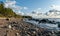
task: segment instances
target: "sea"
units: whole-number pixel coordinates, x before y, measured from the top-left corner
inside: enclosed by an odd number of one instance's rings
[[[29,18],[25,18],[23,21],[28,22],[28,23],[32,23],[33,25],[35,25],[41,28],[45,28],[49,30],[53,30],[53,31],[60,31],[60,27],[58,27],[59,24],[58,23],[55,23],[55,24],[54,23],[52,24],[52,23],[39,23],[39,21],[32,20],[33,19],[29,20]],[[48,19],[49,21],[55,21],[55,22],[59,22],[60,23],[60,18],[39,18],[38,20],[42,20],[42,19]],[[34,18],[33,18],[34,19]],[[35,19],[36,19],[36,18]]]

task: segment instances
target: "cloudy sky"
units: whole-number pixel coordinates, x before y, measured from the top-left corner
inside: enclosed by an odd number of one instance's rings
[[[23,13],[21,14],[27,13],[31,13],[33,11],[40,13],[40,12],[44,13],[47,12],[52,9],[60,10],[60,0],[0,0],[1,1],[5,2],[5,6],[6,8],[10,7],[11,8],[17,13]]]
[[[15,0],[15,2],[14,3],[19,6],[24,7],[24,9],[27,9],[27,10],[21,10],[25,12],[30,12],[30,11],[36,10],[38,9],[41,8],[40,10],[44,11],[44,12],[48,10],[51,9],[51,7],[54,8],[58,7],[59,10],[59,7],[60,7],[60,0]],[[6,0],[0,0],[0,1],[4,1],[5,2]],[[14,0],[11,0],[11,1],[14,1]],[[7,0],[8,1],[8,0]]]

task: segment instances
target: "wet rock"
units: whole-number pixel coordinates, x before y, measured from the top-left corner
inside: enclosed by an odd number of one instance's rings
[[[36,30],[31,28],[29,29],[27,30],[29,31],[36,31]]]
[[[8,20],[10,19],[6,18],[7,21],[10,21]]]
[[[17,36],[55,36],[55,32],[53,31],[49,31],[44,28],[40,28],[36,26],[31,24],[32,23],[28,23],[21,21],[16,21],[18,22],[14,21],[12,21],[9,23],[7,24],[12,26],[10,26],[11,29],[4,27],[5,28],[7,28],[3,30],[8,30],[8,31],[5,32],[5,31],[3,32],[1,29],[0,34],[4,35],[3,34],[5,35],[6,36],[6,34],[3,33],[5,33],[7,32],[7,36],[8,35],[14,36],[12,35]],[[40,21],[47,22],[47,20],[46,20],[42,20]],[[8,26],[7,25],[7,27],[8,27]],[[15,30],[12,30],[13,29]],[[1,32],[2,32],[2,33],[1,34]],[[58,33],[57,32],[57,34],[58,34]],[[59,32],[59,34],[60,34],[60,33]],[[3,29],[3,28],[2,28],[2,29]]]
[[[58,24],[59,29],[60,28],[60,24]]]
[[[60,36],[60,32],[55,33],[58,35],[56,36]]]
[[[46,19],[43,19],[38,22],[40,23],[46,23],[50,20]]]
[[[7,26],[4,26],[0,28],[7,28],[5,29],[9,28]]]

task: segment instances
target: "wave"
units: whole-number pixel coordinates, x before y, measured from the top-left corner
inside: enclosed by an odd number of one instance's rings
[[[32,23],[32,24],[42,28],[45,28],[51,30],[55,30],[60,31],[60,19],[33,19],[27,18],[23,20],[26,22],[31,23]]]

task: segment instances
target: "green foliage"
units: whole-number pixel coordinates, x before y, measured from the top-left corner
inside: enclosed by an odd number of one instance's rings
[[[1,13],[0,16],[0,17],[4,17]]]
[[[6,17],[11,18],[9,17],[21,18],[33,18],[30,16],[24,16],[18,15],[14,12],[13,11],[11,8],[6,8],[4,7],[4,3],[2,1],[0,4],[0,17]]]
[[[3,13],[3,15],[8,17],[12,17],[16,15],[12,10],[13,9],[8,8],[4,8],[2,15]]]
[[[11,8],[6,8],[4,7],[4,3],[0,3],[0,18],[1,16],[10,17],[21,17],[14,12],[13,11]]]
[[[3,3],[0,3],[0,13],[2,13],[2,12],[4,8],[4,7]]]

